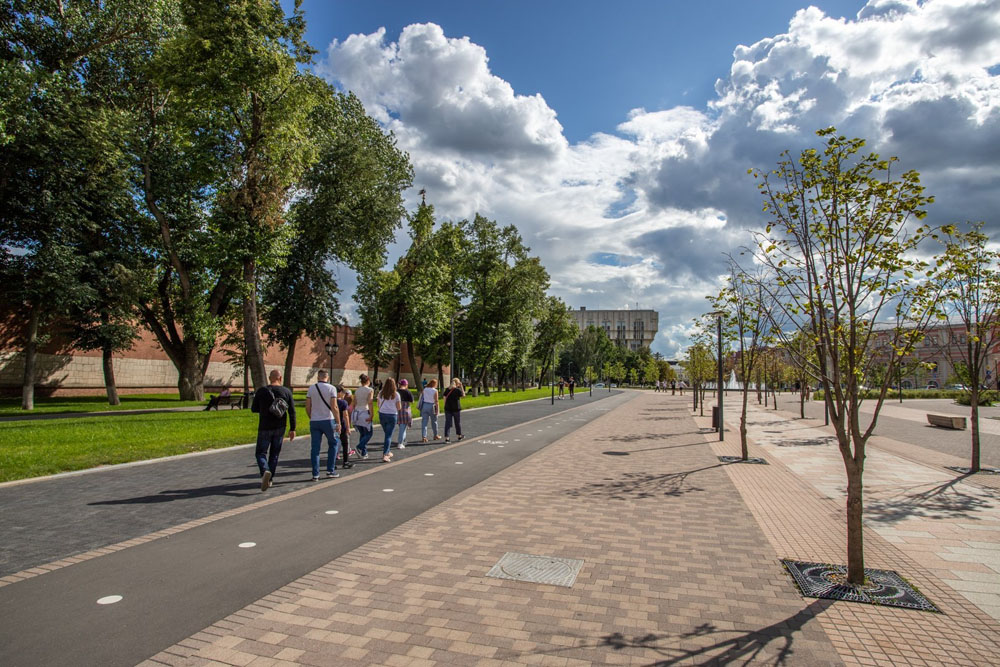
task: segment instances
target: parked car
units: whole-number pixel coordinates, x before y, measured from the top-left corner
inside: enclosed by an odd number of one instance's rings
[[[598,382],[593,385],[596,388],[601,388],[605,387],[605,384],[602,382]]]
[[[969,391],[969,388],[963,384],[953,384],[945,387],[949,390],[964,391]]]

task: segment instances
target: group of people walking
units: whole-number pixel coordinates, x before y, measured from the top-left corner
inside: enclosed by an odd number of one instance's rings
[[[461,427],[461,400],[465,395],[461,380],[453,378],[451,384],[439,397],[436,379],[431,379],[418,393],[416,402],[406,379],[400,379],[398,386],[393,378],[387,378],[376,392],[366,374],[360,376],[361,385],[353,393],[345,387],[337,387],[329,383],[327,370],[317,372],[317,382],[309,387],[306,396],[305,409],[308,416],[311,443],[310,456],[313,482],[320,480],[320,458],[324,435],[327,441],[326,477],[339,478],[336,465],[338,454],[342,452],[342,469],[353,468],[352,455],[363,461],[369,458],[368,446],[373,436],[375,409],[383,432],[382,461],[389,464],[394,456],[391,449],[394,432],[398,449],[406,448],[408,428],[413,425],[411,407],[415,401],[421,418],[421,441],[427,444],[429,435],[434,440],[440,440],[437,421],[439,414],[440,398],[444,399],[445,424],[444,441],[448,444],[453,425],[458,441],[465,439]],[[271,485],[276,471],[287,424],[289,441],[295,438],[296,424],[295,404],[291,390],[281,384],[280,371],[272,370],[269,375],[269,385],[255,392],[251,410],[260,415],[255,455],[261,478],[261,491],[266,491]],[[350,448],[350,434],[353,427],[359,434],[356,448]]]

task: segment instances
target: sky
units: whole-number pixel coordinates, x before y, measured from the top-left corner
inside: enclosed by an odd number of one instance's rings
[[[916,169],[936,202],[928,209],[931,222],[983,221],[996,234],[1000,187],[1000,0],[893,0],[748,3],[744,1],[477,2],[305,0],[308,40],[319,50],[314,70],[339,88],[353,91],[410,155],[415,169],[414,187],[405,193],[407,209],[415,210],[422,187],[439,220],[459,220],[479,214],[516,227],[551,275],[550,291],[576,309],[653,308],[661,314],[653,351],[676,358],[688,343],[695,317],[709,310],[705,296],[719,291],[728,253],[751,241],[748,230],[762,225],[761,198],[747,169],[773,167],[783,151],[821,145],[814,131],[834,124],[843,134],[865,138],[870,150],[899,157],[902,169]],[[339,269],[346,303],[354,288],[355,277]],[[401,231],[391,261],[403,250],[405,233]]]

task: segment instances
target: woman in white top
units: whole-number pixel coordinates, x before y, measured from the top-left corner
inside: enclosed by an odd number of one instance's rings
[[[374,392],[370,386],[370,378],[363,373],[360,377],[361,386],[355,390],[353,409],[351,416],[351,421],[360,433],[357,451],[362,460],[367,458],[367,445],[373,434],[372,417],[372,401]]]
[[[438,400],[437,379],[431,379],[422,391],[419,406],[422,422],[422,442],[428,442],[427,436],[428,422],[433,426],[433,440],[439,439],[437,422],[438,410]]]
[[[390,377],[385,381],[378,397],[378,406],[380,423],[384,432],[383,462],[390,462],[393,455],[390,450],[392,436],[401,408],[401,401],[394,379]]]

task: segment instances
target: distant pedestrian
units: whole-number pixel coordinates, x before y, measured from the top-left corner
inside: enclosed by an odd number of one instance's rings
[[[353,452],[350,448],[350,432],[352,427],[350,419],[351,393],[346,387],[342,386],[338,388],[338,395],[337,404],[341,419],[340,424],[340,437],[343,460],[342,468],[347,469],[352,468],[354,464],[350,462],[350,456]]]
[[[361,374],[359,379],[362,385],[354,391],[354,402],[351,417],[351,422],[359,432],[359,441],[357,447],[357,451],[361,459],[368,459],[367,445],[373,434],[372,420],[373,416],[373,401],[374,391],[370,385],[370,378],[365,374]]]
[[[461,415],[461,399],[465,396],[461,380],[454,378],[451,385],[444,393],[445,427],[445,443],[451,442],[449,436],[452,423],[454,423],[455,431],[457,435],[457,440],[460,441],[464,439],[462,432],[460,417]]]
[[[340,476],[335,470],[337,456],[340,448],[339,431],[341,430],[339,408],[335,406],[337,400],[336,389],[327,382],[328,376],[327,371],[321,369],[317,374],[317,382],[308,388],[306,399],[306,412],[309,417],[311,445],[310,457],[312,469],[312,481],[319,481],[319,464],[323,437],[326,436],[328,449],[326,471],[327,477],[335,478]]]
[[[575,384],[575,378],[571,376],[568,383],[569,395],[570,400],[574,400]]]
[[[291,390],[281,385],[282,376],[278,370],[272,370],[269,375],[270,384],[257,390],[250,411],[259,414],[258,433],[255,454],[261,477],[261,491],[266,491],[272,484],[272,480],[277,468],[287,421],[289,430],[288,440],[295,439],[296,415],[294,401]]]
[[[218,410],[218,406],[222,398],[231,398],[231,390],[229,386],[225,386],[218,396],[211,396],[208,404],[205,409],[205,411],[209,411],[213,409]]]
[[[558,384],[558,399],[563,401],[565,389],[565,378],[560,377]]]
[[[378,396],[378,407],[380,423],[384,434],[383,453],[382,462],[389,462],[394,454],[390,451],[391,445],[391,440],[401,408],[401,400],[393,378],[388,378],[384,383],[381,391]]]
[[[432,378],[428,382],[427,386],[422,390],[418,405],[418,409],[420,412],[422,424],[422,442],[428,442],[428,422],[433,428],[433,440],[439,439],[437,420],[439,407],[438,400],[437,379]]]
[[[399,393],[401,404],[401,408],[397,424],[398,433],[397,440],[398,449],[402,449],[406,447],[406,437],[408,427],[412,426],[412,419],[411,406],[414,401],[413,395],[408,388],[408,380],[404,378],[399,382]]]

